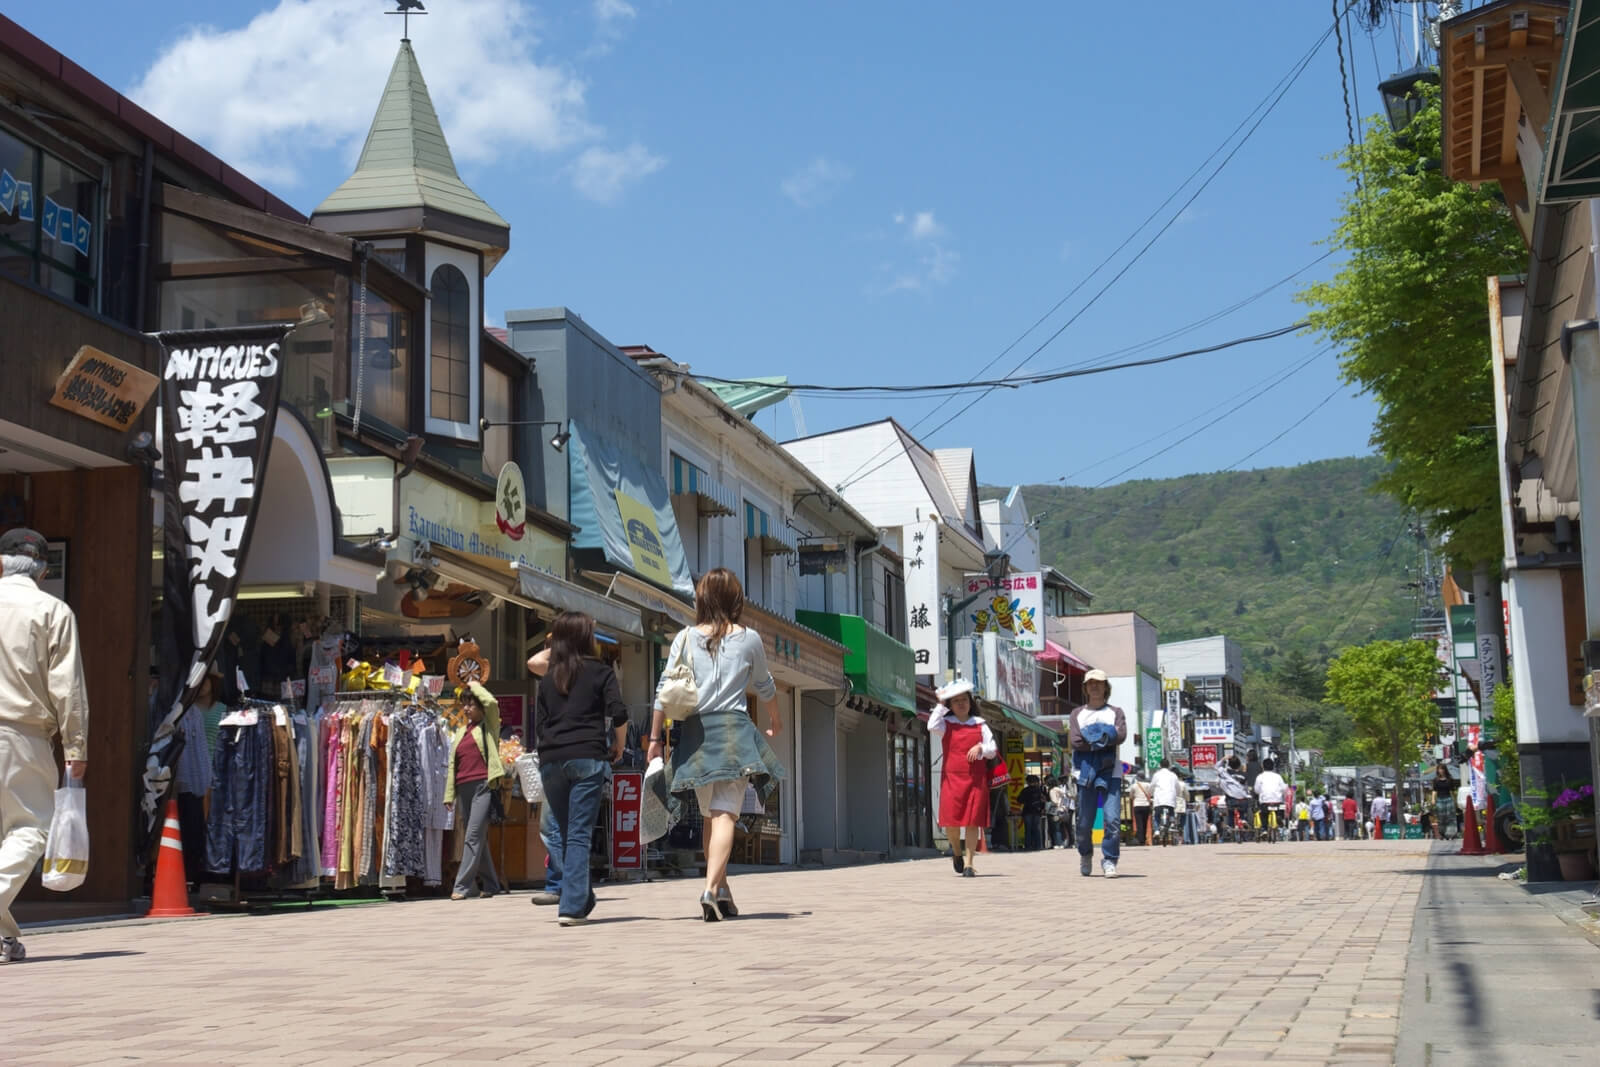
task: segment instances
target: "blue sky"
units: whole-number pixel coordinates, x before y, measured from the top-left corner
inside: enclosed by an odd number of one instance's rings
[[[617,344],[647,343],[702,373],[842,384],[969,379],[1068,292],[1206,157],[1327,28],[1325,5],[935,3],[433,0],[411,35],[464,178],[512,224],[512,251],[489,280],[488,320],[499,324],[508,308],[568,305]],[[308,213],[350,172],[397,44],[399,25],[378,0],[164,0],[158,6],[90,0],[38,7],[19,17],[27,28]],[[1325,355],[1192,439],[1143,464],[1177,434],[1136,446],[1194,418],[1191,431],[1317,350],[1313,339],[1296,335],[1175,363],[996,393],[933,433],[968,397],[931,414],[937,400],[802,399],[811,433],[894,414],[934,446],[975,446],[980,478],[989,484],[1164,477],[1225,468],[1287,430],[1245,468],[1367,453],[1373,402],[1341,389],[1334,355]],[[1158,337],[1244,299],[1314,260],[1339,208],[1343,177],[1327,157],[1346,141],[1336,50],[1331,40],[1239,154],[1135,267],[1025,366],[1048,371]],[[1159,354],[1285,326],[1300,317],[1289,284],[1216,322],[1140,354]],[[1405,65],[1388,30],[1373,41],[1357,32],[1352,83],[1366,112],[1377,109],[1376,81]],[[1151,230],[984,376],[1008,372],[1093,295]],[[778,438],[795,436],[789,406],[757,417]],[[1327,260],[1301,280],[1331,275]]]

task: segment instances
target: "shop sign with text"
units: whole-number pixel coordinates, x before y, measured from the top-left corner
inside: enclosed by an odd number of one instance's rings
[[[994,632],[1013,639],[1018,647],[1034,653],[1044,651],[1043,616],[1043,576],[1041,572],[1006,575],[997,582],[985,574],[968,574],[965,580],[965,596],[988,593],[993,595],[975,601],[968,609],[975,634]]]
[[[641,870],[644,866],[644,846],[640,821],[642,812],[642,794],[644,775],[638,771],[614,772],[612,783],[612,801],[611,852],[612,868],[619,870]]]
[[[155,375],[90,346],[82,346],[58,379],[55,391],[49,402],[55,406],[117,430],[131,429],[158,386],[160,381]]]
[[[943,663],[944,648],[941,641],[942,623],[939,592],[939,532],[937,523],[926,521],[903,526],[904,585],[906,601],[908,642],[915,653],[916,674],[941,677],[947,665]]]

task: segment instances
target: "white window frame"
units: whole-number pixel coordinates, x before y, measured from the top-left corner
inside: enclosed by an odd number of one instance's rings
[[[432,318],[431,297],[423,317],[423,406],[425,431],[429,434],[476,444],[481,440],[478,422],[481,414],[482,398],[480,335],[482,331],[482,301],[479,257],[475,253],[427,242],[425,254],[424,283],[430,285],[436,269],[448,264],[460,270],[466,279],[469,293],[468,322],[469,362],[469,419],[465,424],[431,417],[432,373]]]

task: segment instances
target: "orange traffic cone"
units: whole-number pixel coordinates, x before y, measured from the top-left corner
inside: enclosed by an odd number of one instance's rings
[[[159,918],[195,916],[199,914],[189,906],[177,803],[174,797],[169,799],[159,848],[151,908],[146,916]]]
[[[1496,817],[1494,796],[1491,791],[1487,797],[1484,815],[1484,825],[1483,844],[1488,853],[1497,854],[1504,853],[1509,851],[1499,834],[1495,825]]]
[[[1463,844],[1458,854],[1474,856],[1487,855],[1488,851],[1481,842],[1477,824],[1477,819],[1470,794],[1467,799],[1463,818]]]

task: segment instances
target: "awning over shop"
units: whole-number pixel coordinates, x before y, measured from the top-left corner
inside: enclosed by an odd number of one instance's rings
[[[834,640],[845,647],[844,670],[852,691],[884,705],[915,715],[916,708],[915,654],[913,650],[859,616],[797,610],[796,619],[799,624]]]
[[[569,425],[570,521],[579,528],[572,542],[573,549],[600,550],[610,564],[634,573],[662,588],[692,596],[693,586],[664,478],[628,453],[615,448],[574,420]]]
[[[676,497],[687,496],[695,499],[698,514],[709,517],[737,515],[737,496],[733,491],[681,456],[672,455],[672,495]]]
[[[590,614],[601,628],[637,636],[644,635],[637,611],[562,579],[509,562],[472,556],[435,545],[430,547],[425,563],[428,567],[450,581],[478,589],[497,598],[537,611],[577,610]]]
[[[1062,743],[1060,737],[1055,730],[1031,717],[1006,705],[992,701],[984,700],[980,702],[986,707],[997,710],[1004,719],[1036,735],[1036,740],[1050,746],[1058,746]]]
[[[747,601],[742,621],[757,631],[765,641],[768,663],[775,677],[782,683],[809,688],[843,690],[847,685],[844,663],[847,651],[842,644],[801,624]]]
[[[641,637],[644,633],[638,610],[630,605],[616,601],[555,576],[527,567],[511,564],[516,572],[521,591],[528,598],[565,610],[583,612],[594,618],[599,629]]]
[[[693,606],[673,594],[665,592],[648,583],[627,574],[619,573],[609,575],[585,572],[585,576],[600,582],[609,582],[607,596],[666,616],[681,626],[692,626],[696,618]]]
[[[1081,659],[1065,648],[1047,639],[1043,651],[1036,653],[1036,658],[1042,662],[1058,662],[1068,667],[1083,671],[1091,669],[1090,664]]]

